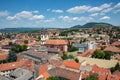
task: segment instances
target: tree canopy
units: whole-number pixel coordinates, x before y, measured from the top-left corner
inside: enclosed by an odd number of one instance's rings
[[[57,77],[50,77],[48,78],[46,79],[48,80],[61,80]]]

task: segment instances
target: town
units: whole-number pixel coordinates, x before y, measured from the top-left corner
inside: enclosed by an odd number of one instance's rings
[[[105,26],[103,27],[83,28],[79,28],[59,29],[43,29],[35,31],[30,31],[15,33],[1,33],[0,38],[1,39],[0,44],[0,80],[120,80],[120,31],[120,27],[112,26]]]

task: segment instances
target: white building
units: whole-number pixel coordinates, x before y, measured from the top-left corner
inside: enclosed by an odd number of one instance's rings
[[[43,30],[40,32],[41,44],[42,45],[46,44],[45,43],[45,41],[49,39],[49,34],[47,30]]]

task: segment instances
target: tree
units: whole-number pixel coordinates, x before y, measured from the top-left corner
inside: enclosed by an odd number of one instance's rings
[[[104,51],[105,54],[104,59],[110,60],[112,55],[113,55],[113,53],[109,51]]]
[[[25,45],[16,45],[12,47],[11,50],[12,51],[16,53],[21,52],[27,50],[27,46]]]
[[[69,44],[68,45],[68,52],[73,52],[78,50],[78,48]]]
[[[48,78],[46,79],[48,80],[61,80],[57,77],[50,77]]]
[[[68,58],[69,59],[74,59],[74,56],[73,55],[69,55]]]
[[[17,56],[16,56],[15,52],[11,51],[10,50],[7,58],[7,62],[13,62],[17,60]]]
[[[79,59],[77,58],[75,58],[76,63],[79,63]]]
[[[28,40],[24,40],[24,44],[28,44]]]
[[[120,72],[120,64],[118,62],[115,66],[115,67],[110,68],[111,72],[112,73],[117,70],[119,70]]]
[[[91,75],[84,80],[98,80],[98,75],[97,74],[93,74]]]
[[[92,56],[94,58],[103,59],[105,55],[103,51],[99,50],[95,50]]]
[[[64,60],[68,59],[68,58],[67,54],[63,53],[63,56],[61,58]]]

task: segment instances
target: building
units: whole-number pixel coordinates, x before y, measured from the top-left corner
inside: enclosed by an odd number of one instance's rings
[[[98,43],[91,41],[90,42],[82,43],[76,43],[75,46],[78,47],[78,53],[82,53],[88,50],[95,50],[96,48],[96,44]]]
[[[44,45],[46,40],[50,39],[49,38],[49,34],[47,30],[41,30],[40,33],[41,45]]]
[[[68,42],[65,40],[46,40],[45,46],[48,48],[53,49],[59,50],[57,51],[59,52],[67,52],[68,47],[67,46]]]
[[[30,71],[26,69],[22,68],[18,68],[16,69],[12,72],[10,73],[10,77],[14,79],[15,80],[33,80],[33,73]]]
[[[0,64],[0,76],[9,76],[9,74],[13,71],[18,68],[24,68],[30,70],[32,72],[34,72],[34,61],[30,60],[20,60],[20,61],[8,63],[2,64]]]
[[[51,56],[50,54],[43,53],[36,51],[32,50],[29,50],[25,51],[19,54],[22,54],[26,60],[27,59],[34,60],[36,64],[47,63],[49,60]]]

